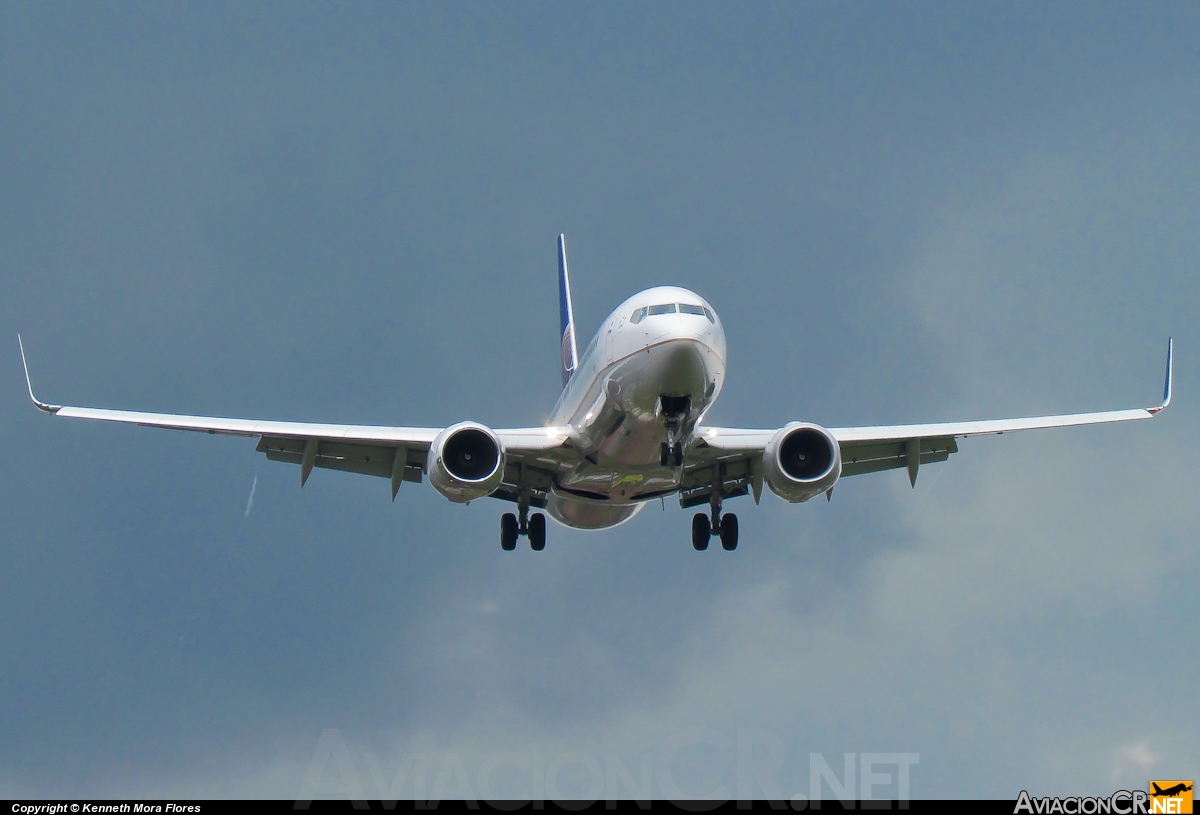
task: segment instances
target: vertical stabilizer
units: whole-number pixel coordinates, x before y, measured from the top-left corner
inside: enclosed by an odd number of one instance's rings
[[[577,366],[578,357],[565,246],[565,236],[560,234],[558,238],[558,254],[559,276],[562,377],[563,387],[567,385]]]

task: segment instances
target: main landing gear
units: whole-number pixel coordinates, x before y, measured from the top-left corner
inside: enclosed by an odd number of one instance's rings
[[[535,551],[543,551],[546,541],[546,518],[541,512],[528,517],[528,505],[524,503],[519,503],[520,523],[514,513],[505,513],[501,519],[501,546],[506,551],[511,551],[515,549],[518,537],[522,535],[528,536],[531,549]]]
[[[723,547],[727,552],[736,549],[738,542],[739,532],[737,515],[730,513],[721,513],[719,500],[712,503],[711,518],[703,513],[698,513],[693,517],[692,528],[692,541],[694,549],[702,551],[707,549],[710,537],[719,536]]]

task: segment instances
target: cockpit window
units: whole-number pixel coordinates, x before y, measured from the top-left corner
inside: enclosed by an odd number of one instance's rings
[[[678,304],[679,312],[686,314],[692,314],[700,316],[705,316],[711,323],[715,324],[715,316],[711,310],[704,306],[689,304]]]
[[[648,316],[652,316],[677,313],[701,316],[707,317],[710,322],[715,324],[715,315],[707,308],[701,305],[681,303],[677,304],[670,303],[653,305],[648,307],[640,307],[633,312],[630,318],[631,324],[637,324],[641,322]]]

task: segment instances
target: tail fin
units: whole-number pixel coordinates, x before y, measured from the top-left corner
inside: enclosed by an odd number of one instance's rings
[[[562,362],[562,381],[565,388],[576,368],[578,361],[578,357],[566,255],[565,236],[560,233],[558,240],[559,287],[560,303],[560,319]]]

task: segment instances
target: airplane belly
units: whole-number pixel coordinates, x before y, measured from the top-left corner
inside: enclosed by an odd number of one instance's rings
[[[552,493],[547,503],[546,512],[556,521],[572,528],[594,530],[609,528],[620,524],[632,517],[642,508],[642,504],[626,505],[609,505],[583,500],[578,500]]]
[[[585,461],[557,478],[556,486],[565,496],[617,503],[633,503],[673,492],[679,487],[679,472],[674,467],[660,467],[657,461],[652,465],[629,466],[620,468]]]

